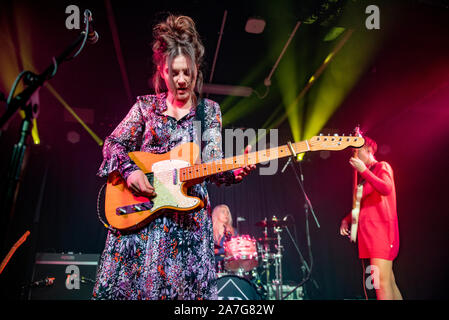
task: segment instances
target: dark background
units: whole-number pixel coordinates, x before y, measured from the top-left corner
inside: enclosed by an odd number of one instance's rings
[[[18,72],[30,66],[24,62],[28,56],[36,72],[41,72],[51,63],[51,57],[58,54],[78,36],[80,30],[67,30],[65,8],[70,4],[77,4],[81,10],[88,8],[93,12],[100,42],[85,48],[79,57],[60,66],[57,75],[49,82],[72,107],[91,112],[91,116],[82,118],[101,139],[105,138],[127,113],[136,96],[151,93],[148,82],[152,72],[151,57],[151,27],[167,12],[189,14],[196,22],[206,48],[205,79],[209,78],[224,10],[228,10],[226,25],[212,83],[249,86],[263,92],[263,81],[270,71],[297,20],[304,21],[315,14],[316,22],[301,26],[286,53],[304,57],[297,63],[299,77],[292,80],[295,97],[332,48],[332,44],[323,42],[322,37],[338,22],[343,10],[354,12],[350,25],[357,34],[339,54],[344,55],[358,49],[356,39],[382,36],[360,77],[321,130],[326,133],[349,134],[357,124],[379,144],[378,160],[387,160],[394,168],[401,244],[399,255],[394,264],[396,281],[405,299],[447,299],[448,227],[448,174],[449,66],[449,15],[445,1],[337,1],[324,12],[320,6],[326,1],[277,1],[268,5],[262,1],[218,2],[204,1],[156,3],[152,1],[111,1],[131,93],[125,90],[115,52],[104,2],[66,1],[33,3],[24,1],[2,2],[0,14],[2,61],[2,81],[0,90],[7,95]],[[44,87],[40,92],[40,112],[37,123],[42,144],[30,146],[16,207],[3,257],[15,241],[28,229],[32,234],[18,250],[2,274],[2,296],[19,300],[19,286],[29,282],[36,252],[102,253],[106,232],[96,215],[97,196],[104,180],[95,176],[102,159],[101,148],[81,126],[69,116],[62,106]],[[313,277],[319,288],[307,283],[308,299],[363,299],[362,270],[355,246],[339,235],[339,223],[351,206],[351,169],[348,163],[349,151],[307,153],[302,164],[306,191],[313,205],[320,227],[309,216],[309,223],[313,257]],[[225,202],[230,208],[236,222],[237,215],[246,218],[238,226],[241,233],[260,238],[262,230],[253,225],[265,217],[289,215],[294,224],[290,227],[306,260],[310,263],[306,239],[304,198],[291,167],[281,174],[286,159],[281,159],[277,175],[265,176],[253,173],[240,184],[229,187],[209,186],[213,206]],[[261,128],[271,113],[283,113],[282,96],[278,79],[274,76],[268,97],[261,99],[254,96],[226,101],[224,96],[209,96],[222,104],[225,128]],[[284,280],[297,284],[302,278],[299,258],[287,234],[283,231],[284,259]],[[5,177],[13,145],[18,138],[20,117],[16,116],[0,137],[1,173]],[[378,4],[381,12],[381,30],[366,31],[364,8],[369,4]],[[266,30],[260,36],[244,32],[246,19],[256,16],[267,20]],[[252,112],[242,110],[242,116],[227,123],[227,110],[244,99]],[[284,121],[278,128],[280,145],[294,139],[288,122]],[[317,92],[312,90],[304,98],[306,115],[312,111],[309,103]],[[79,143],[70,143],[66,135],[73,130],[79,134]],[[17,73],[9,72],[12,65],[17,65]],[[9,49],[13,56],[5,55]]]

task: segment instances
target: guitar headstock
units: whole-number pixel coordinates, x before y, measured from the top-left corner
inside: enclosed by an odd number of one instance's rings
[[[311,152],[312,151],[328,150],[335,151],[342,150],[348,147],[360,148],[364,145],[365,141],[363,137],[359,136],[343,136],[335,135],[331,136],[329,135],[327,136],[321,135],[319,136],[315,136],[308,140]]]
[[[362,133],[360,129],[360,125],[357,125],[354,130],[354,136],[361,137],[362,137]],[[354,157],[358,157],[358,149],[354,149],[353,151],[353,155]]]

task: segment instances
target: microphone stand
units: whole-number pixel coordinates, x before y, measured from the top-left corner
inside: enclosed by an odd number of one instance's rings
[[[287,226],[285,226],[286,231],[295,247],[301,260],[302,265],[301,268],[303,270],[304,274],[306,274],[304,270],[308,271],[307,272],[307,274],[310,274],[311,273],[311,269],[308,264],[306,260],[304,258],[295,240],[292,235]],[[313,279],[311,279],[316,289],[319,289],[319,287],[315,280]],[[308,219],[306,219],[307,228],[308,230]],[[305,206],[304,205],[306,211],[307,211],[306,204]],[[308,244],[310,244],[310,240],[308,240]],[[309,213],[306,213],[306,214],[307,215]],[[295,289],[296,290],[297,286]]]
[[[82,43],[82,44],[75,56],[80,52],[85,43],[88,36],[88,30],[81,32],[77,39],[70,45],[58,56],[53,58],[53,63],[42,73],[39,76],[29,71],[23,71],[24,81],[27,86],[25,89],[7,102],[7,109],[0,118],[0,135],[16,112],[20,109],[24,110],[25,115],[21,125],[20,137],[14,147],[9,167],[1,204],[0,208],[2,216],[2,232],[0,246],[4,246],[6,244],[9,225],[13,216],[22,173],[24,168],[24,160],[28,146],[28,142],[32,127],[33,120],[37,117],[39,106],[38,91],[49,80],[55,76],[59,65],[63,62],[68,60],[69,55]]]
[[[288,162],[292,168],[292,169],[295,174],[296,179],[300,187],[305,199],[304,209],[305,209],[306,234],[307,238],[307,243],[309,251],[309,255],[311,260],[311,266],[309,267],[300,250],[287,227],[286,229],[295,247],[299,254],[302,264],[301,270],[307,269],[307,274],[306,278],[301,281],[298,285],[285,296],[284,295],[283,300],[292,294],[295,290],[301,286],[311,278],[311,274],[313,266],[313,258],[311,248],[311,243],[309,229],[309,209],[312,214],[314,218],[316,224],[319,229],[320,225],[314,211],[310,200],[304,188],[304,177],[302,171],[301,162],[297,161],[296,154],[290,142],[289,141],[288,145],[292,154]],[[298,162],[300,168],[301,178],[299,177],[293,162]],[[312,279],[312,281],[316,289],[320,289],[316,281]],[[293,161],[290,160],[293,159]]]
[[[300,186],[307,204],[310,210],[311,211],[315,221],[318,228],[320,228],[320,225],[314,212],[313,207],[308,197],[303,185],[304,179],[302,172],[301,162],[296,159],[297,156],[291,144],[291,142],[288,142],[288,146],[291,152],[292,152],[292,156],[290,158],[294,160],[289,162],[295,174],[297,181]],[[297,173],[293,164],[293,162],[297,162],[299,165],[300,170],[301,174],[301,179],[299,178]]]

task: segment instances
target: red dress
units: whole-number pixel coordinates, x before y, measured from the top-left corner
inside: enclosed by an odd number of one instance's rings
[[[363,193],[359,218],[358,233],[357,232],[359,255],[359,259],[370,258],[379,258],[389,260],[394,260],[397,256],[399,248],[399,238],[398,221],[396,207],[396,194],[392,167],[386,162],[382,161],[375,164],[370,169],[366,169],[360,176],[365,180],[363,187]],[[351,218],[351,213],[345,218],[350,224]]]

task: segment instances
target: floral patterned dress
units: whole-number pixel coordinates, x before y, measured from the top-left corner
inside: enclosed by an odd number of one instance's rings
[[[133,233],[121,233],[109,231],[100,261],[93,293],[93,299],[175,299],[183,300],[206,299],[215,300],[217,296],[216,275],[214,263],[213,238],[211,208],[205,182],[189,188],[189,195],[200,197],[205,205],[203,209],[190,213],[168,213],[160,215],[143,228]],[[128,156],[128,152],[139,150],[152,153],[166,153],[181,143],[201,141],[202,163],[222,158],[221,137],[221,114],[219,105],[215,102],[207,99],[201,99],[196,107],[180,120],[163,114],[166,109],[166,94],[156,95],[140,96],[125,118],[105,141],[103,152],[104,159],[98,172],[98,176],[105,177],[116,169],[126,181],[130,173],[138,168]],[[209,177],[207,182],[229,185],[235,183],[234,174],[230,171]]]

